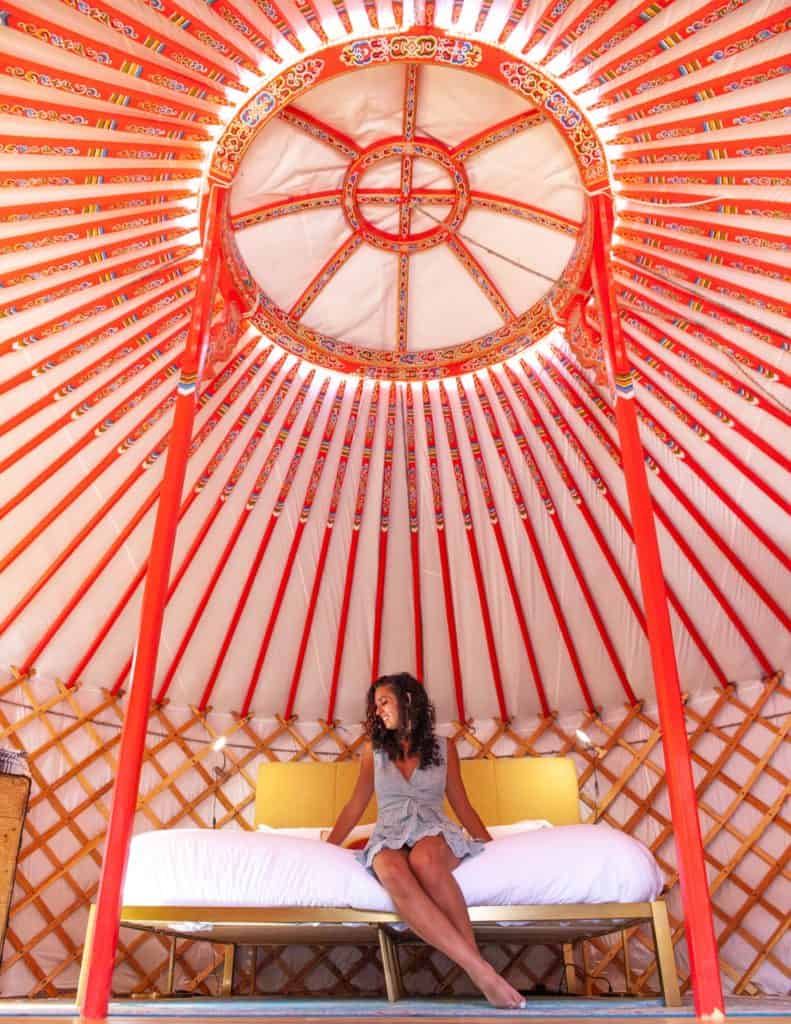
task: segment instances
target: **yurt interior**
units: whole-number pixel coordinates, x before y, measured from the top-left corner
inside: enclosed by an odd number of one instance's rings
[[[0,1022],[397,1021],[591,1020],[791,1022],[791,318],[791,11],[786,0],[0,0]]]

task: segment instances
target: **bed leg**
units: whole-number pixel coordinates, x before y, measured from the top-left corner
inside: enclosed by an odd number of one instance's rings
[[[651,901],[652,927],[657,957],[658,971],[665,1003],[669,1007],[676,1007],[681,1005],[681,1000],[678,983],[672,938],[665,900]]]
[[[82,955],[80,971],[75,999],[76,1006],[80,1010],[84,998],[90,960],[92,950],[95,926],[96,912],[96,904],[90,904]]]
[[[225,949],[221,990],[221,997],[227,997],[231,996],[232,992],[236,953],[236,945],[232,944],[226,944]]]
[[[583,939],[581,944],[584,982],[584,993],[587,998],[593,996],[593,986],[590,971],[591,967],[590,962],[587,942]]]
[[[398,944],[390,936],[392,951],[392,968],[396,983],[399,999],[404,997],[405,993],[400,959],[398,951]]]
[[[624,970],[625,986],[627,994],[631,995],[631,961],[629,947],[629,936],[627,930],[625,929],[621,931],[622,945],[622,950],[624,965]]]
[[[259,946],[253,946],[251,953],[251,976],[249,992],[249,996],[255,996],[257,991],[258,950]]]
[[[165,990],[165,994],[169,996],[173,995],[174,989],[176,958],[176,945],[177,941],[176,936],[172,936],[168,959],[168,964]]]
[[[399,1000],[403,994],[400,964],[396,945],[386,928],[380,926],[377,930],[388,1001],[395,1002]]]
[[[566,987],[568,994],[573,995],[579,994],[577,979],[575,955],[575,951],[573,943],[564,943],[562,947],[563,958]]]

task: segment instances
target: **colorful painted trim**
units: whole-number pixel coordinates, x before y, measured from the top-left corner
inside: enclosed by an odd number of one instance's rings
[[[198,384],[198,377],[197,373],[193,372],[188,373],[182,370],[180,376],[179,382],[177,386],[177,391],[180,396],[190,396],[196,391]]]
[[[634,397],[634,374],[631,369],[621,373],[615,373],[614,378],[615,382],[616,398],[627,400],[632,400]]]

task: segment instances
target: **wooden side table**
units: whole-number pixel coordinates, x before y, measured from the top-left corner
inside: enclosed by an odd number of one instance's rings
[[[30,787],[30,778],[24,775],[0,774],[0,961],[2,961],[3,948],[14,884],[16,865],[21,843],[23,826]]]

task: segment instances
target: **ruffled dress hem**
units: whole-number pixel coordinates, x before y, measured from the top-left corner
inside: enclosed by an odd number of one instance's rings
[[[422,839],[433,836],[442,835],[454,855],[462,859],[466,856],[473,856],[478,854],[483,850],[484,842],[468,839],[460,831],[451,831],[445,826],[439,824],[435,826],[429,826],[416,832],[398,836],[378,836],[374,833],[365,848],[356,855],[359,862],[368,869],[372,870],[372,860],[384,849],[401,849],[405,846],[413,846]]]

